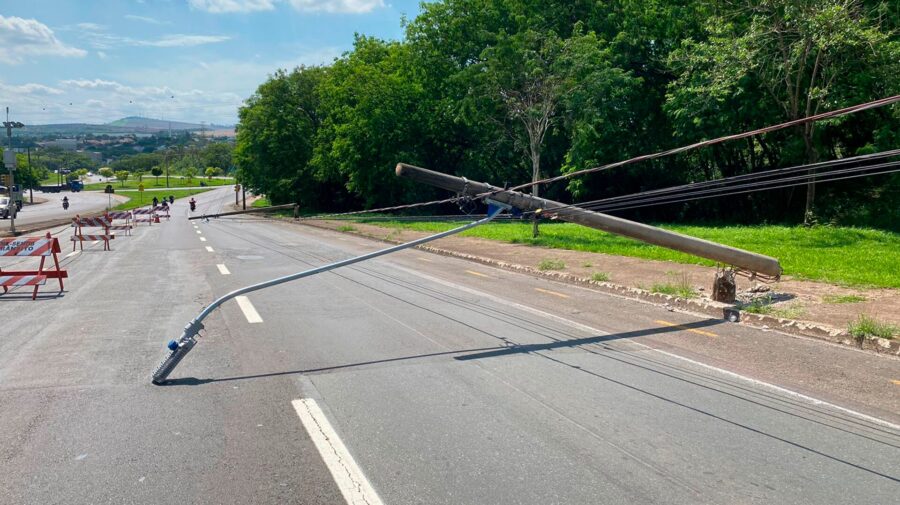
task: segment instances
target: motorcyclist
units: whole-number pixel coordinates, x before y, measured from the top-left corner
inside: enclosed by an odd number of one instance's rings
[[[174,199],[175,199],[173,195],[169,195],[169,202],[170,204],[174,204]]]
[[[195,211],[196,207],[196,202],[193,196],[189,202],[191,211]]]
[[[64,196],[63,200],[62,201],[62,205],[64,210],[67,210],[69,206],[69,201],[67,196]]]
[[[155,195],[152,200],[153,206],[155,207],[159,204],[159,200]]]

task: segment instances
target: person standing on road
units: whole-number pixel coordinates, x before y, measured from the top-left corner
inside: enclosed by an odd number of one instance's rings
[[[67,197],[68,196],[64,196],[62,203],[63,209],[66,210],[69,208],[69,201]]]
[[[157,197],[155,195],[152,200],[153,206],[156,207],[158,205],[159,201]]]

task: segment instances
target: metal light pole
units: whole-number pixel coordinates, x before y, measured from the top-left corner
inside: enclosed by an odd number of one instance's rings
[[[6,120],[3,124],[7,131],[9,153],[12,157],[13,163],[8,166],[9,178],[9,200],[10,210],[9,214],[10,220],[10,231],[15,236],[15,219],[18,209],[18,205],[13,196],[13,188],[15,184],[14,179],[15,154],[12,150],[12,128],[24,128],[24,124],[20,122],[9,121],[9,107],[6,107]]]

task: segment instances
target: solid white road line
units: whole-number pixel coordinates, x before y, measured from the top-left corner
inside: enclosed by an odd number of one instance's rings
[[[205,242],[208,240],[204,237],[199,237],[201,242]]]
[[[209,246],[206,246],[206,250],[209,252],[214,252],[213,248]]]
[[[635,345],[681,361],[767,389],[781,393],[814,405],[825,406],[894,430],[900,430],[900,425],[813,397],[773,384],[746,376],[659,349],[638,342],[630,341]],[[531,307],[498,297],[494,295],[441,279],[393,264],[394,268],[433,282],[471,294],[483,297],[508,306],[526,311],[536,315],[556,321],[576,329],[597,335],[609,335],[609,332]]]
[[[264,322],[248,298],[245,296],[236,296],[235,299],[243,313],[249,324],[250,323],[259,323]]]
[[[68,258],[76,255],[80,253],[80,251],[76,250],[77,251],[73,251],[67,254],[64,258]]]
[[[314,399],[308,398],[291,401],[303,425],[320,454],[347,503],[353,505],[358,504],[383,505],[382,501],[349,452]]]
[[[228,269],[225,264],[217,264],[218,269],[222,275],[230,275],[230,271]]]

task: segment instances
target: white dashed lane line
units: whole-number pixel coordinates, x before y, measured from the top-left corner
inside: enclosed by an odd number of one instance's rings
[[[212,247],[208,246],[206,246],[206,250],[209,252],[214,252],[214,249]]]
[[[230,271],[228,269],[225,264],[217,264],[217,267],[219,271],[222,275],[230,275]]]
[[[246,296],[238,296],[234,298],[237,302],[245,317],[249,323],[259,323],[263,322],[261,317],[253,305],[250,301]]]
[[[310,398],[292,400],[295,410],[303,425],[320,454],[347,503],[354,504],[383,505],[382,501],[351,455],[315,400]]]

